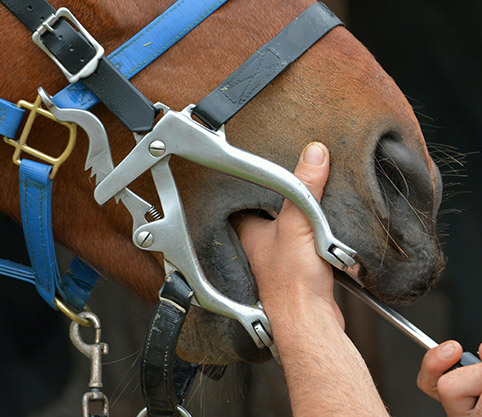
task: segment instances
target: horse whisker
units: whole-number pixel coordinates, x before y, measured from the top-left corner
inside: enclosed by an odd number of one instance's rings
[[[388,238],[390,239],[400,252],[400,253],[408,259],[409,257],[405,252],[395,240],[391,235],[389,231],[385,226],[382,221],[379,217],[380,216],[376,215],[376,218],[379,222],[381,226],[387,235]]]
[[[114,389],[113,393],[111,395],[112,398],[111,403],[112,407],[117,403],[133,380],[138,374],[139,370],[135,365],[141,356],[142,354],[142,348],[125,357],[118,360],[112,361],[105,363],[106,365],[109,364],[109,365],[123,361],[134,356],[135,358],[131,365],[130,370],[128,370],[120,380]],[[128,376],[132,369],[134,369],[134,371],[126,383],[125,380]],[[119,393],[119,388],[123,385],[123,387]]]
[[[410,203],[408,199],[400,189],[398,185],[394,182],[383,168],[377,160],[377,169],[383,174],[393,187],[397,191],[413,212],[421,224],[425,226],[425,223],[423,222],[421,217],[424,217],[428,220],[433,222],[433,220],[430,216],[423,212],[417,209]],[[402,172],[399,168],[397,164],[390,158],[392,167],[393,165],[397,171],[400,175],[405,185],[407,191],[407,195],[409,195],[409,189],[408,184],[405,177]],[[385,196],[387,195],[385,192]]]
[[[111,407],[114,407],[118,401],[119,401],[122,396],[135,377],[137,377],[140,369],[136,369],[135,371],[130,377],[127,382],[117,395],[116,396],[116,392],[119,387],[123,382],[125,378],[125,377],[128,373],[124,376],[116,387],[113,394],[110,396],[114,399],[111,400]],[[137,381],[136,385],[136,387],[138,383]]]
[[[136,358],[132,365],[131,366],[133,367],[140,356],[141,351],[142,353],[142,348],[140,348],[140,349],[122,358],[106,362],[103,363],[103,365],[110,365],[118,363],[126,360],[134,356],[136,356]]]

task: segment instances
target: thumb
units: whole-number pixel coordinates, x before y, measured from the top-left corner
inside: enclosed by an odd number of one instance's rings
[[[315,197],[318,202],[320,202],[324,187],[328,178],[329,168],[329,152],[326,146],[319,142],[310,142],[303,150],[294,173],[307,187]],[[295,205],[288,200],[285,200],[282,211],[290,211]]]
[[[448,341],[428,351],[424,356],[417,380],[417,384],[419,388],[428,395],[437,400],[440,401],[440,397],[437,388],[437,384],[439,379],[443,374],[460,360],[462,353],[462,347],[457,341]]]
[[[263,236],[266,237],[266,233],[270,233],[275,237],[277,226],[287,231],[286,235],[292,238],[296,235],[306,236],[311,234],[311,226],[308,221],[293,203],[286,198],[280,213],[275,222],[271,222],[252,215],[247,215],[243,217],[242,221],[238,221],[235,225],[237,232],[240,237],[243,247],[249,259],[254,259],[254,254],[257,253],[259,248],[264,246],[266,242]],[[329,165],[329,153],[327,147],[319,142],[310,142],[303,150],[294,173],[307,187],[319,203],[328,177]]]
[[[294,173],[311,191],[319,202],[328,177],[329,159],[329,153],[326,146],[319,142],[312,142],[305,147],[301,155],[298,165],[295,170]]]

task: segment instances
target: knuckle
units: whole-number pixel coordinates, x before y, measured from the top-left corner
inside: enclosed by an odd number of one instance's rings
[[[420,390],[425,391],[425,380],[424,375],[421,370],[420,372],[419,370],[418,376],[417,374],[417,379],[416,384],[417,382],[417,386]]]
[[[308,188],[315,186],[321,186],[321,173],[316,170],[314,170],[304,169],[304,170],[297,172],[296,175]]]
[[[457,385],[455,380],[450,374],[446,374],[439,378],[437,385],[437,390],[441,398],[446,401],[449,401],[457,397],[457,393],[456,389],[455,389]]]

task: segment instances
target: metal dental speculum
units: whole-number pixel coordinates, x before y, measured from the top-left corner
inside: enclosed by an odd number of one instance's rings
[[[169,165],[170,157],[174,154],[207,167],[250,181],[272,190],[293,201],[306,215],[313,227],[318,254],[339,269],[346,270],[357,266],[354,257],[356,252],[336,239],[332,233],[320,205],[300,180],[287,170],[267,160],[234,147],[227,143],[223,127],[216,132],[191,119],[191,105],[181,112],[174,111],[161,104],[156,105],[165,112],[151,132],[143,136],[135,135],[138,142],[134,148],[118,166],[114,167],[105,130],[99,120],[88,111],[57,108],[45,91],[39,91],[49,110],[60,120],[76,122],[85,130],[89,138],[89,150],[85,167],[92,168],[92,175],[97,175],[94,197],[101,206],[113,197],[123,202],[133,217],[133,242],[140,249],[164,253],[166,271],[179,270],[195,293],[194,303],[210,311],[238,320],[252,337],[257,346],[261,348],[270,344],[271,327],[261,307],[244,305],[229,299],[213,287],[203,273],[193,246],[188,229],[182,204]],[[128,189],[129,184],[150,168],[162,207],[163,217],[150,222],[146,220],[146,213],[157,213],[153,206]]]
[[[181,112],[176,112],[165,108],[165,114],[152,131],[144,136],[133,150],[97,187],[94,195],[97,202],[102,205],[122,190],[143,173],[174,154],[199,164],[246,180],[270,189],[293,201],[305,214],[310,221],[315,232],[318,254],[338,269],[345,270],[354,266],[356,262],[353,258],[356,252],[336,239],[333,235],[323,212],[311,193],[302,182],[287,170],[265,159],[234,147],[227,143],[224,129],[213,131],[191,119],[191,105]],[[162,144],[163,150],[157,154],[152,151]],[[162,195],[160,187],[156,185],[161,198]],[[153,174],[156,182],[155,170]]]

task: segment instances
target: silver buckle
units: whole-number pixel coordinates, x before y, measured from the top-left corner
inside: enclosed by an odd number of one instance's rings
[[[80,79],[90,76],[96,69],[99,61],[104,54],[104,48],[96,41],[67,8],[62,7],[44,21],[33,34],[32,37],[33,42],[54,61],[61,70],[70,83],[76,83]],[[70,73],[63,65],[44,45],[41,40],[41,36],[47,31],[53,32],[52,26],[62,17],[70,21],[90,43],[96,51],[95,56],[88,62],[84,66],[81,70],[74,74]]]

